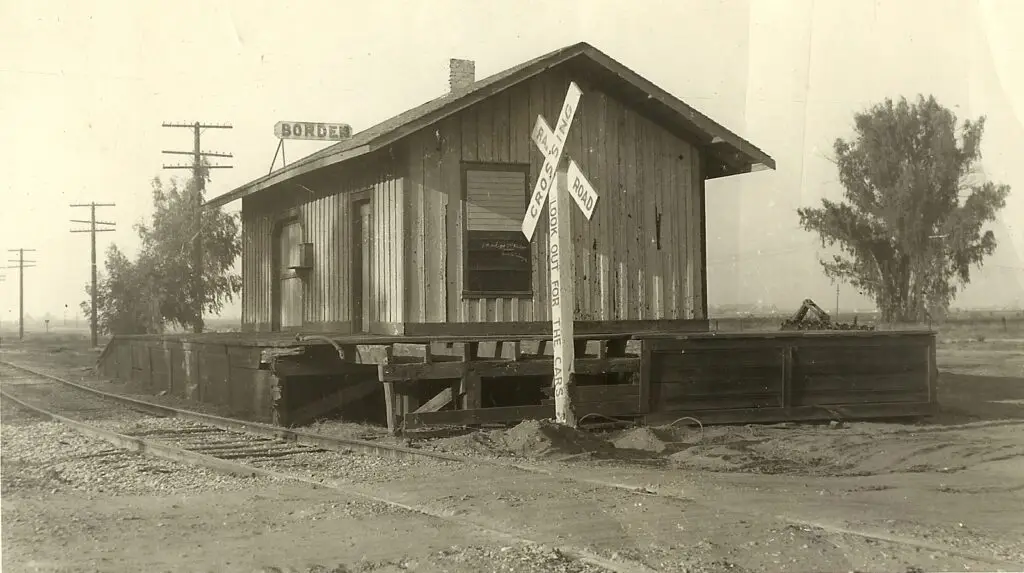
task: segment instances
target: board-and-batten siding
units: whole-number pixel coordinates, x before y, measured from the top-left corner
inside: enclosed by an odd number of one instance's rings
[[[578,81],[584,94],[566,144],[566,151],[576,160],[601,197],[590,222],[573,205],[571,229],[576,256],[576,318],[582,320],[615,320],[701,318],[700,176],[698,150],[611,97]],[[465,222],[461,201],[461,161],[530,164],[529,190],[535,183],[544,159],[529,137],[538,113],[554,124],[570,78],[551,71],[514,87],[410,137],[409,174],[406,195],[408,254],[406,273],[408,322],[534,321],[550,319],[547,224],[543,217],[532,243],[534,261],[533,298],[500,297],[463,299],[462,239]]]
[[[367,294],[371,322],[401,322],[404,316],[401,253],[404,241],[400,230],[403,224],[402,178],[389,178],[367,186],[357,186],[337,194],[324,196],[298,205],[299,219],[302,224],[303,242],[313,243],[313,267],[303,279],[303,328],[348,333],[352,328],[351,281],[359,277],[352,273],[352,249],[359,245],[353,242],[353,214],[349,191],[370,190],[374,242],[371,249],[371,292]],[[283,211],[279,209],[260,209],[246,204],[243,199],[242,232],[242,325],[247,330],[269,331],[271,327],[274,273],[272,265],[275,222]]]

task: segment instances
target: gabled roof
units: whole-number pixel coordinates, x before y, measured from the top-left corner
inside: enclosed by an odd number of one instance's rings
[[[663,126],[687,133],[706,147],[715,163],[706,175],[710,179],[767,168],[775,169],[775,161],[761,150],[710,119],[587,43],[579,43],[552,52],[475,82],[466,88],[446,94],[353,135],[349,140],[337,143],[206,202],[207,207],[216,207],[269,188],[300,175],[361,156],[393,144],[399,140],[553,67],[568,63],[583,72],[625,103],[644,109]]]

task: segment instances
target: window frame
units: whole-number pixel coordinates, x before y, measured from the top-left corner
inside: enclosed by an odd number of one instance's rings
[[[530,163],[508,162],[484,162],[462,161],[460,165],[461,171],[461,215],[463,223],[461,236],[462,242],[462,299],[498,298],[519,298],[532,299],[534,295],[533,281],[536,259],[532,241],[528,241],[530,257],[528,269],[530,289],[522,290],[472,290],[468,288],[471,270],[469,266],[469,237],[470,233],[468,215],[468,171],[489,171],[523,173],[524,177],[524,191],[523,200],[524,216],[531,197],[531,167]]]

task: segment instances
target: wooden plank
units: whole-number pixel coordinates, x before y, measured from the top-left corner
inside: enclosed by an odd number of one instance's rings
[[[386,381],[423,380],[462,378],[468,367],[466,362],[438,362],[430,364],[417,363],[411,364],[383,364],[378,367],[380,379]],[[551,374],[552,364],[551,359],[525,359],[520,361],[502,360],[482,360],[471,362],[472,370],[480,376],[487,377],[545,376]],[[619,372],[630,373],[639,371],[640,361],[637,357],[603,359],[582,358],[575,361],[576,374],[589,375]]]
[[[149,346],[149,352],[150,356],[149,361],[150,367],[153,373],[165,373],[169,372],[169,365],[165,357],[164,345],[158,342],[158,343]]]
[[[188,343],[183,343],[183,363],[185,372],[184,389],[184,397],[189,400],[202,401],[201,388],[201,374],[202,370],[200,357],[200,345]]]
[[[480,336],[524,336],[551,335],[551,321],[521,321],[500,323],[472,322],[429,323],[425,324],[404,323],[404,335],[411,337],[431,337],[454,336],[469,337]],[[626,334],[640,338],[652,336],[656,333],[674,332],[679,333],[700,333],[708,331],[710,323],[706,320],[652,320],[576,321],[574,325],[576,334],[597,338],[601,335]]]
[[[912,374],[893,373],[873,374],[868,375],[853,373],[802,376],[796,381],[795,390],[801,392],[812,392],[837,390],[856,391],[865,391],[895,389],[914,390],[922,390],[927,392],[929,380],[927,371],[920,371]]]
[[[734,349],[699,348],[678,353],[664,352],[653,352],[654,367],[660,371],[673,371],[690,375],[709,372],[747,372],[760,369],[782,367],[785,349],[777,347],[755,348],[738,351]]]
[[[637,115],[635,121],[637,137],[634,141],[634,150],[636,154],[636,214],[633,224],[637,229],[637,252],[642,258],[642,265],[637,268],[637,284],[641,294],[638,301],[638,309],[641,318],[648,319],[655,318],[652,312],[652,304],[655,294],[652,290],[653,277],[660,272],[658,262],[652,253],[652,243],[655,227],[652,221],[652,204],[659,200],[657,187],[652,181],[651,163],[648,153],[648,147],[651,134],[648,125],[648,121],[643,116]]]
[[[699,253],[700,245],[696,244],[699,239],[697,203],[693,190],[701,188],[704,176],[701,169],[701,162],[705,152],[699,151],[689,154],[684,162],[687,187],[687,191],[684,195],[686,230],[685,234],[686,240],[684,245],[685,259],[684,273],[685,279],[684,301],[685,317],[692,317],[696,315],[698,288],[696,284],[699,265]]]
[[[423,173],[422,196],[419,203],[423,220],[419,223],[420,233],[421,264],[416,279],[422,287],[421,303],[424,307],[418,315],[418,320],[410,316],[410,321],[425,322],[443,321],[445,303],[444,296],[445,270],[442,266],[445,236],[442,213],[442,169],[444,161],[442,142],[437,139],[438,131],[426,131],[427,139],[424,144],[422,167]]]
[[[352,273],[353,250],[359,248],[359,242],[350,240],[353,232],[352,217],[352,205],[345,196],[338,195],[336,208],[337,218],[336,222],[338,230],[333,237],[337,248],[338,256],[333,259],[336,264],[335,282],[336,296],[338,307],[337,316],[333,319],[350,325],[348,330],[352,330],[351,319],[353,311],[350,285],[355,279]]]
[[[200,381],[199,396],[200,401],[223,405],[228,405],[228,381],[229,365],[227,355],[223,346],[215,346],[211,348],[207,347],[198,352]]]
[[[699,215],[698,239],[700,247],[700,291],[701,297],[700,318],[709,318],[708,305],[707,243],[706,190],[706,170],[705,165],[706,159],[705,154],[701,151],[698,163],[699,167],[698,184],[696,191]]]
[[[432,398],[416,409],[413,413],[435,412],[440,410],[452,402],[453,398],[456,394],[451,387],[449,387],[444,389]]]
[[[629,417],[640,414],[637,403],[635,399],[629,399],[625,400],[581,403],[576,406],[577,413],[580,418],[591,414],[614,417],[618,416]],[[554,400],[545,400],[542,405],[546,405]],[[606,422],[606,419],[600,419],[598,421]]]
[[[924,402],[910,403],[816,406],[804,406],[788,408],[743,408],[713,411],[709,410],[702,411],[682,408],[670,411],[665,410],[653,413],[644,417],[645,424],[654,426],[674,422],[685,416],[695,417],[705,424],[768,423],[772,422],[829,420],[839,418],[849,420],[879,418],[908,418],[934,415],[938,409],[936,404]]]
[[[405,234],[403,233],[405,217],[404,200],[403,201],[405,177],[391,180],[391,189],[394,207],[391,231],[394,241],[391,264],[392,271],[394,275],[391,292],[393,311],[391,320],[395,322],[402,322],[406,321],[404,259],[406,250]]]
[[[249,395],[252,403],[251,410],[254,418],[268,421],[272,419],[273,415],[273,396],[277,383],[277,378],[273,376],[270,372],[263,370],[252,371],[252,385],[250,386]]]
[[[592,402],[629,401],[636,406],[638,402],[640,389],[639,385],[627,384],[617,384],[613,385],[596,385],[576,386],[573,398],[574,405]]]
[[[170,376],[169,372],[161,372],[155,371],[151,373],[151,388],[155,391],[162,391],[168,388],[170,381]]]
[[[927,390],[898,388],[883,390],[844,390],[804,392],[799,392],[795,398],[797,406],[819,405],[864,404],[899,403],[911,403],[926,402],[930,399]]]
[[[170,386],[169,390],[172,395],[185,398],[185,387],[188,375],[188,371],[185,368],[185,355],[179,343],[176,347],[172,347],[170,351],[171,368],[170,375]]]
[[[470,425],[486,423],[517,422],[528,419],[552,419],[554,415],[554,404],[543,405],[485,408],[473,410],[454,410],[407,414],[404,419],[406,429],[430,425]],[[590,414],[599,414],[607,416],[628,416],[638,414],[636,401],[623,401],[583,403],[579,405],[578,413],[581,417]]]
[[[460,241],[452,239],[463,236],[459,220],[462,212],[461,177],[461,126],[458,117],[446,119],[441,125],[443,162],[441,167],[439,197],[441,202],[438,222],[437,237],[431,239],[431,245],[436,245],[440,254],[445,276],[441,292],[442,303],[438,310],[440,322],[457,321],[461,304],[461,272]]]
[[[916,332],[854,331],[782,331],[778,332],[704,332],[682,333],[648,333],[638,334],[637,338],[653,341],[655,352],[687,350],[704,347],[723,348],[727,347],[738,348],[791,345],[798,347],[802,357],[805,350],[812,348],[839,347],[884,348],[899,344],[905,344],[904,348],[910,349],[926,345],[929,336]]]
[[[793,406],[794,387],[796,383],[794,376],[795,350],[791,347],[784,348],[783,372],[782,379],[783,407],[789,407]]]
[[[493,156],[495,161],[506,163],[511,161],[511,127],[510,122],[511,104],[508,90],[504,90],[495,95],[487,104],[492,109],[493,125],[491,132]]]
[[[388,431],[393,434],[397,433],[398,428],[398,424],[396,408],[396,397],[394,389],[394,384],[390,382],[384,382],[384,389],[386,416]]]
[[[478,161],[483,161],[494,162],[498,161],[495,151],[494,110],[493,99],[491,100],[482,102],[478,107],[478,111],[476,124]]]
[[[481,376],[476,370],[470,370],[463,375],[461,380],[460,393],[463,397],[463,410],[472,410],[481,408],[482,402],[482,383]]]
[[[456,424],[465,425],[487,423],[516,422],[527,419],[549,419],[554,417],[554,406],[538,405],[540,406],[522,406],[490,408],[471,410],[452,410],[415,414],[407,414],[404,418],[406,428],[413,428],[428,425],[449,425]]]
[[[660,393],[664,386],[652,385],[652,391],[653,411],[668,411],[685,409],[692,411],[717,410],[743,408],[759,408],[782,407],[782,397],[781,392],[773,392],[734,394],[687,394],[667,395]]]
[[[596,267],[595,272],[596,320],[612,320],[612,301],[610,251],[612,241],[610,227],[613,214],[609,205],[608,194],[614,194],[614,189],[609,176],[609,165],[613,159],[609,154],[610,142],[608,135],[608,107],[607,96],[600,91],[588,90],[596,100],[596,120],[589,129],[591,156],[588,157],[587,170],[595,175],[592,183],[599,189],[603,190],[604,197],[598,205],[596,215],[595,241],[591,245],[595,249]]]
[[[647,341],[642,341],[639,374],[639,384],[638,405],[640,413],[646,413],[651,411],[652,405],[651,391],[653,358],[652,345]]]

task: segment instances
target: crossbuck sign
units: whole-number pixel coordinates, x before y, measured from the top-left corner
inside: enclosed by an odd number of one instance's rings
[[[574,369],[574,258],[569,213],[560,210],[568,193],[589,221],[592,216],[599,196],[572,159],[562,161],[565,141],[583,94],[575,82],[570,84],[553,130],[542,116],[538,116],[532,135],[532,140],[544,155],[544,163],[530,200],[522,225],[522,231],[528,240],[532,240],[546,200],[548,204],[550,292],[552,328],[553,384],[556,418],[558,423],[576,427],[576,418],[571,404],[570,391]]]

